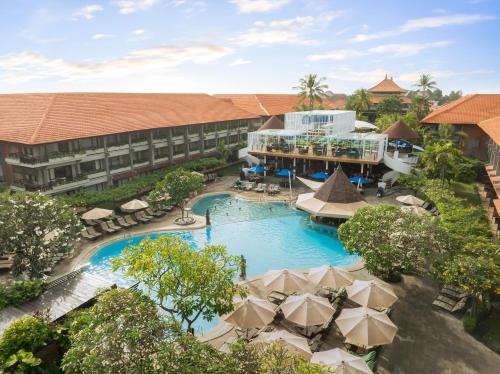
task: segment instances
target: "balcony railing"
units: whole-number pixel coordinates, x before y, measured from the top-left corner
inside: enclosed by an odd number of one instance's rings
[[[87,179],[87,175],[82,175],[72,178],[59,178],[46,184],[42,184],[26,180],[18,180],[14,181],[13,185],[19,187],[23,188],[29,192],[39,191],[41,192],[53,190],[56,187],[72,183],[83,181]]]

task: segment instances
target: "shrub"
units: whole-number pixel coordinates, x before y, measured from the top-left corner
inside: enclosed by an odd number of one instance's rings
[[[473,333],[475,330],[477,326],[477,316],[470,314],[472,313],[469,313],[465,314],[462,321],[463,325],[465,331],[469,333]]]
[[[41,319],[29,316],[13,322],[4,332],[0,341],[0,362],[4,362],[12,355],[16,353],[21,349],[27,352],[35,352],[48,343],[51,337],[51,330],[49,324]]]
[[[461,182],[468,183],[476,182],[484,169],[484,164],[482,161],[475,159],[466,157],[462,157],[461,162],[456,165],[455,176],[455,180]]]
[[[31,300],[39,296],[45,292],[46,288],[46,283],[40,279],[35,279],[33,280],[26,280],[3,284],[0,284],[0,310],[11,305],[15,306]]]

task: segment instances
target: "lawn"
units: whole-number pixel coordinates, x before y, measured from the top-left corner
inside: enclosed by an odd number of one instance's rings
[[[239,173],[241,169],[242,165],[241,163],[237,163],[239,164],[235,164],[221,170],[220,173],[223,176],[239,176]]]
[[[465,183],[457,182],[453,181],[451,184],[451,188],[455,193],[457,197],[463,198],[467,200],[471,205],[480,205],[481,203],[479,195],[477,191],[477,187],[475,183]]]

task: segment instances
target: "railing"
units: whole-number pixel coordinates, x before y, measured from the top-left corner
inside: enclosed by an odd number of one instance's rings
[[[14,181],[13,185],[19,187],[23,188],[29,192],[39,191],[43,192],[52,190],[56,187],[72,183],[83,181],[88,179],[87,175],[81,175],[74,178],[59,178],[46,184],[40,184],[25,180],[18,180]]]

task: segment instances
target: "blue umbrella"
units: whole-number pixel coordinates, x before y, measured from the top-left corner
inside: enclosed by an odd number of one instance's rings
[[[311,174],[308,176],[314,179],[325,180],[329,178],[328,174],[324,172],[318,172]]]
[[[256,167],[249,168],[248,171],[254,173],[263,173],[267,170],[263,167],[261,166],[254,166]]]
[[[350,180],[352,183],[361,184],[365,184],[369,183],[368,179],[358,176],[353,176],[355,177],[351,177]]]
[[[283,169],[279,171],[274,175],[282,177],[292,176],[294,175],[293,171],[291,171],[287,169]]]

